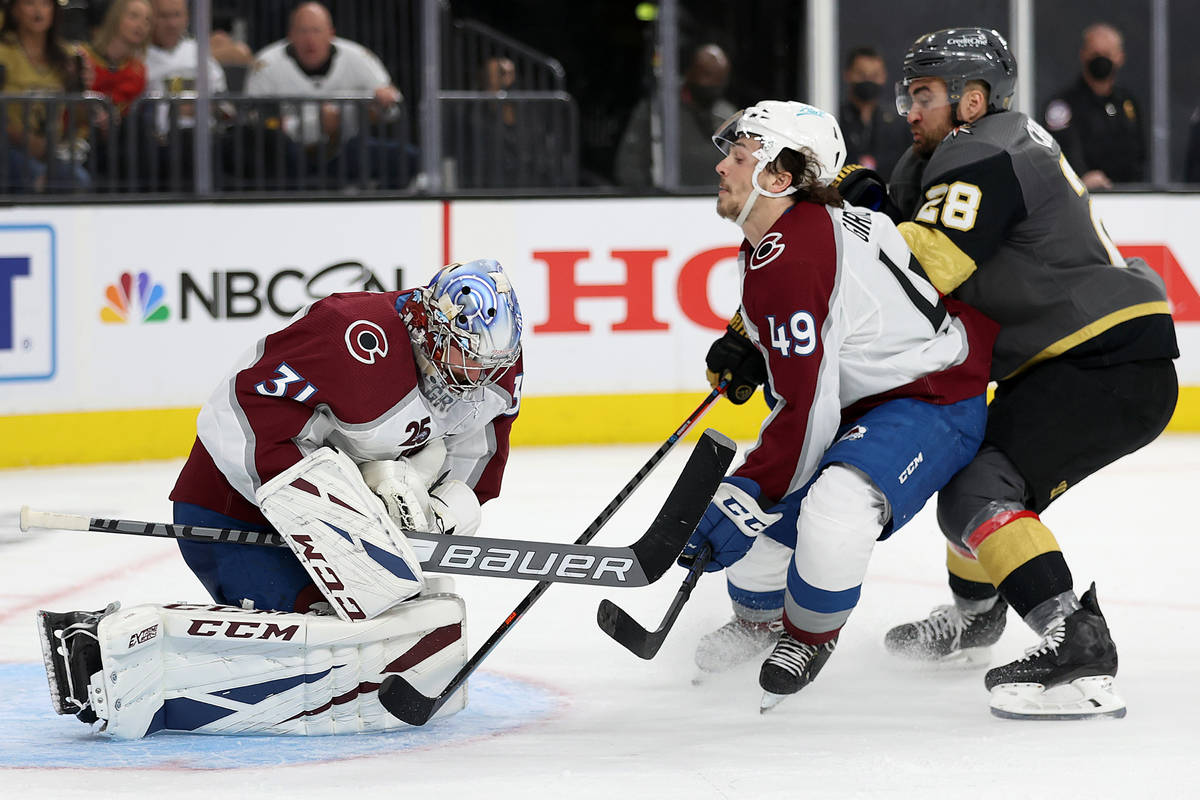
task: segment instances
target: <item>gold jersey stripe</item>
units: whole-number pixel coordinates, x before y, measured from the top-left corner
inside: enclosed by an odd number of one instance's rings
[[[983,567],[976,559],[965,556],[957,549],[947,543],[947,558],[946,563],[948,571],[953,575],[964,580],[979,583],[986,583],[991,584],[991,578]]]
[[[909,247],[917,258],[930,281],[942,293],[947,295],[969,278],[977,269],[977,263],[962,250],[942,231],[912,222],[903,222],[898,227]]]
[[[980,545],[975,555],[994,586],[999,586],[1013,571],[1039,555],[1061,550],[1052,532],[1038,518],[1031,516],[1022,516],[991,533]]]
[[[1037,364],[1058,356],[1072,348],[1095,337],[1120,324],[1135,318],[1157,314],[1169,314],[1170,310],[1167,301],[1152,301],[1134,305],[1112,312],[1069,335],[1062,338],[1049,346],[1012,372],[1000,380],[1005,380],[1015,376]]]

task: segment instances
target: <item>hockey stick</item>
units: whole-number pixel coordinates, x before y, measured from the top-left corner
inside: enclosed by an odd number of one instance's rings
[[[602,600],[597,611],[597,623],[604,632],[639,658],[648,660],[653,658],[657,653],[703,572],[712,555],[711,547],[706,543],[697,555],[658,628],[652,632],[644,628],[625,611],[607,599]]]
[[[735,453],[735,447],[727,438],[709,429],[701,438],[658,516],[659,520],[673,517],[679,520],[678,532],[686,531],[674,546],[676,557],[701,518]],[[424,725],[466,681],[551,584],[544,581],[537,584],[511,612],[489,638],[450,681],[440,693],[432,697],[424,695],[398,674],[385,678],[379,689],[379,701],[393,715],[411,725]],[[725,388],[723,383],[709,395],[659,448],[577,539],[576,544],[587,544],[617,511],[629,496],[721,394]]]
[[[639,540],[626,547],[605,547],[520,540],[410,532],[405,535],[425,570],[429,572],[627,588],[646,586],[658,580],[670,567],[682,546],[675,547],[673,539],[659,532],[660,520],[656,520]],[[219,542],[287,548],[287,544],[277,532],[230,529],[87,517],[80,515],[35,511],[26,506],[21,508],[20,529],[43,528],[116,533],[196,541]]]

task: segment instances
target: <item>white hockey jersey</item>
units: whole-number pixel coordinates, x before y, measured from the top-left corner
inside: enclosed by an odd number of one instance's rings
[[[775,501],[804,486],[842,425],[889,399],[912,397],[936,404],[953,403],[985,392],[994,325],[967,307],[953,303],[953,315],[939,298],[891,220],[883,214],[851,206],[841,209],[800,201],[784,214],[754,249],[744,241],[739,259],[742,281],[742,311],[747,331],[767,360],[769,388],[779,401],[763,424],[758,443],[735,474],[756,480],[767,498]]]

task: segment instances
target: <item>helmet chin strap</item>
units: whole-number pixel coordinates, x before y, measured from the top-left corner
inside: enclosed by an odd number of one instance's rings
[[[767,160],[759,160],[753,172],[751,179],[751,192],[735,222],[739,227],[743,227],[745,221],[748,217],[756,201],[758,196],[777,197],[783,197],[793,194],[797,191],[796,186],[791,186],[780,192],[773,192],[760,188],[759,177],[767,165]]]

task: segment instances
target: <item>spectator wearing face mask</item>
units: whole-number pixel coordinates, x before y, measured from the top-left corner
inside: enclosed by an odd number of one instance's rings
[[[890,90],[885,94],[887,74],[884,60],[878,51],[871,47],[858,47],[850,51],[846,59],[843,75],[846,92],[838,117],[847,147],[847,163],[857,163],[874,170],[885,176],[890,174],[895,164],[912,142],[906,121],[897,115],[892,107]]]
[[[1080,54],[1082,74],[1074,84],[1060,92],[1048,103],[1044,117],[1045,125],[1058,141],[1068,161],[1090,190],[1108,189],[1117,183],[1143,182],[1146,178],[1146,146],[1140,106],[1131,93],[1116,83],[1116,78],[1125,61],[1122,35],[1116,28],[1104,23],[1094,23],[1083,30]]]
[[[703,44],[694,52],[684,77],[679,100],[679,182],[684,187],[712,187],[717,183],[712,161],[712,133],[737,110],[723,95],[729,81],[730,62],[724,51],[716,44]],[[644,98],[635,108],[620,141],[614,167],[616,182],[623,187],[638,189],[661,185],[663,172],[662,148],[654,131],[659,122],[655,120],[651,98]]]

